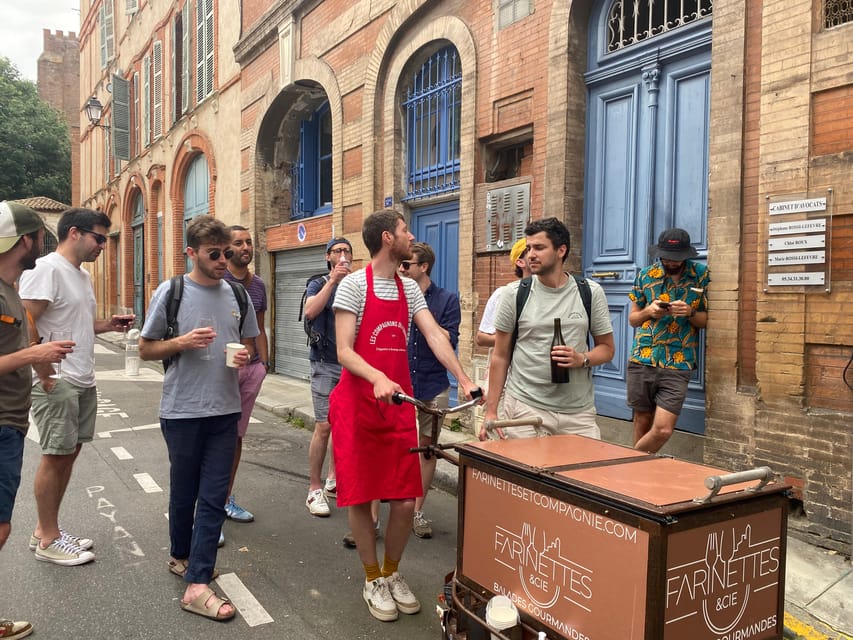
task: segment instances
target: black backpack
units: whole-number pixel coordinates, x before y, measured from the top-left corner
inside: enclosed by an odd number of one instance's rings
[[[184,286],[183,275],[171,277],[167,301],[166,312],[167,326],[166,333],[163,339],[168,340],[178,335],[177,317],[182,297]],[[245,318],[249,310],[249,300],[247,291],[242,284],[230,280],[226,280],[231,287],[237,300],[240,312],[239,331],[241,336]],[[181,353],[177,353],[162,361],[164,372],[178,359]]]
[[[313,281],[321,279],[326,283],[329,279],[328,273],[321,273],[310,276],[306,281],[305,286],[299,307],[298,320],[303,322],[303,328],[307,336],[307,340],[306,344],[310,347],[319,345],[324,339],[324,332],[318,332],[313,325],[315,320],[310,320],[304,316],[304,307],[307,297],[307,291],[308,287]]]
[[[524,306],[530,294],[532,279],[532,275],[522,279],[517,291],[515,325],[512,336],[510,355],[514,352],[515,345],[518,337],[518,323]],[[591,299],[592,295],[589,283],[578,275],[572,274],[577,284],[579,293],[588,318],[588,336],[591,331]]]

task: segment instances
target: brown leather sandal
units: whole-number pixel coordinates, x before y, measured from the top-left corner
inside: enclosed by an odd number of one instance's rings
[[[188,560],[184,559],[185,560],[170,560],[168,563],[169,571],[175,575],[182,578],[184,577],[188,567]],[[214,568],[211,578],[211,580],[216,579],[220,574],[218,569]]]
[[[228,598],[217,596],[215,592],[209,587],[189,603],[181,600],[181,608],[185,611],[192,613],[218,621],[225,621],[233,618],[236,614],[236,609]],[[226,604],[230,605],[232,608],[231,614],[220,614],[221,607]]]

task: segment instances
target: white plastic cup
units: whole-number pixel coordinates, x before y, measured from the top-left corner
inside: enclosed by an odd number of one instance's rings
[[[242,343],[238,343],[226,343],[226,366],[231,367],[235,367],[237,366],[234,361],[234,358],[237,353],[246,348]]]
[[[490,599],[486,608],[486,622],[492,627],[500,631],[506,630],[511,628],[518,624],[519,616],[517,609],[508,596],[499,595]],[[492,640],[499,640],[498,636],[494,634],[490,634]]]

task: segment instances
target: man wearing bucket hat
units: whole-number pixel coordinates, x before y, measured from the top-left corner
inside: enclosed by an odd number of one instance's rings
[[[14,285],[24,270],[33,269],[43,246],[44,223],[36,212],[18,203],[0,201],[0,450],[3,454],[0,464],[0,550],[11,533],[11,518],[16,494],[20,483],[25,437],[29,424],[28,415],[31,398],[31,364],[36,363],[55,364],[74,349],[71,341],[42,343],[34,336],[29,336],[25,310]],[[0,617],[0,639],[19,639],[29,636],[34,629],[29,622],[8,620]]]
[[[632,304],[628,322],[636,329],[627,372],[627,405],[633,409],[634,448],[653,453],[659,451],[672,435],[686,395],[690,378],[697,365],[700,331],[707,323],[707,292],[710,276],[707,266],[694,260],[698,256],[687,231],[676,227],[662,231],[657,244],[649,248],[650,255],[658,260],[638,273],[629,296]]]

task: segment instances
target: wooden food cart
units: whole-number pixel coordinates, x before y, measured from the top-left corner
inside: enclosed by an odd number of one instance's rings
[[[446,589],[449,606],[444,637],[473,640],[490,637],[483,620],[483,606],[493,595],[506,594],[518,608],[522,622],[517,629],[502,632],[506,638],[535,638],[540,630],[550,638],[577,640],[758,640],[782,638],[787,517],[787,487],[774,482],[767,467],[738,474],[578,436],[488,441],[458,445],[460,474],[458,552],[455,575]]]

